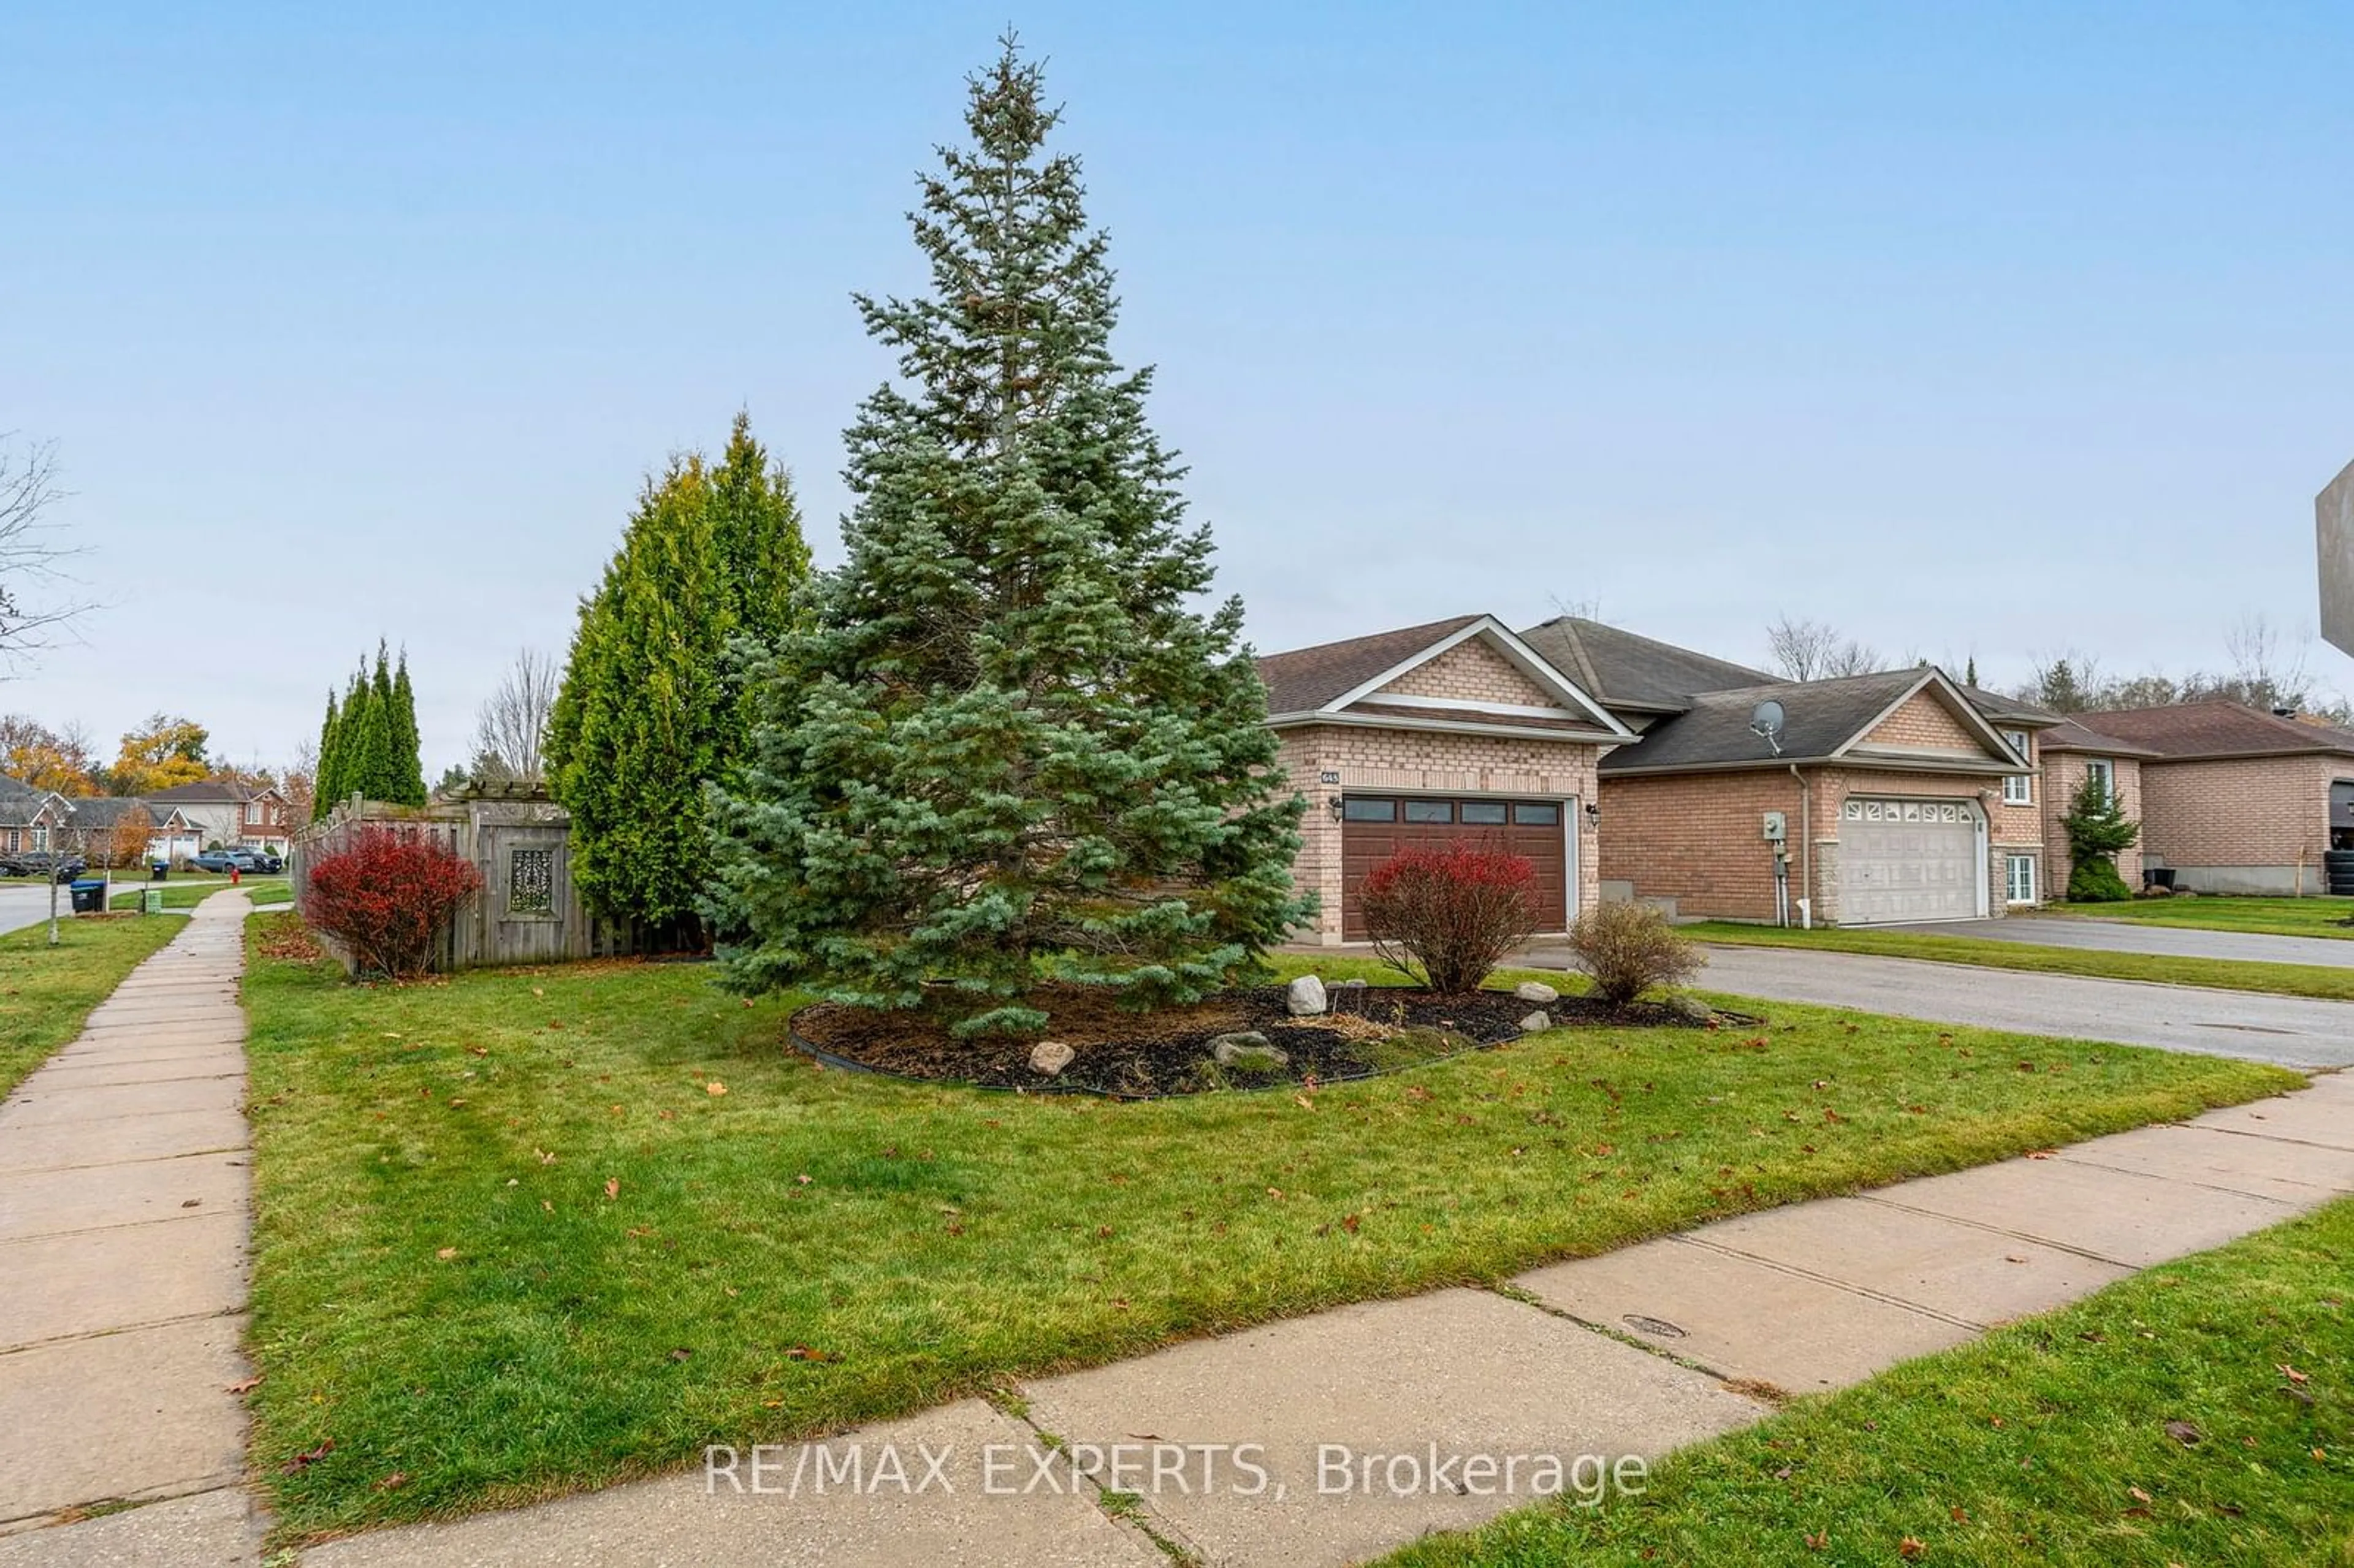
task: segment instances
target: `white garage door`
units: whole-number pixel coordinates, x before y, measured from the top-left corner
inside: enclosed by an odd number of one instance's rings
[[[1839,837],[1840,894],[1838,918],[1841,925],[1968,919],[1981,916],[1986,883],[1978,815],[1969,803],[1851,798],[1843,803]]]

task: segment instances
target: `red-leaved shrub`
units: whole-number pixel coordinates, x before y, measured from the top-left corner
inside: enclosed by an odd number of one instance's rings
[[[1447,993],[1476,991],[1500,960],[1533,933],[1538,918],[1533,866],[1528,859],[1498,850],[1457,846],[1443,851],[1412,848],[1400,851],[1368,873],[1358,895],[1370,937],[1383,959],[1411,976],[1417,971],[1432,990]]]
[[[430,964],[434,941],[442,926],[482,884],[477,868],[441,844],[382,828],[362,829],[345,848],[322,859],[311,868],[302,910],[310,926],[347,947],[356,970],[400,978],[423,973]]]

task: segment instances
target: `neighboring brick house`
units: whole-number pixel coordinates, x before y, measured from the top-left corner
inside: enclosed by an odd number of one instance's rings
[[[2088,777],[2099,776],[2111,798],[2118,801],[2129,818],[2141,820],[2143,801],[2142,762],[2158,755],[2133,742],[2092,729],[2080,718],[2064,718],[2041,736],[2041,766],[2036,786],[2040,789],[2050,897],[2064,897],[2073,867],[2068,836],[2062,821],[2071,810],[2076,795]],[[2115,854],[2118,873],[2129,889],[2139,887],[2142,880],[2143,845],[2139,842]]]
[[[255,789],[233,779],[206,779],[155,791],[145,797],[157,819],[154,853],[160,858],[178,860],[214,845],[233,846],[242,844],[283,855],[291,845],[292,827],[285,798],[274,786]]]
[[[70,803],[61,795],[5,776],[0,776],[0,854],[50,850],[54,833],[66,821]]]
[[[1365,938],[1355,895],[1367,871],[1405,846],[1495,843],[1528,857],[1536,868],[1543,929],[1558,932],[1598,897],[1599,871],[1594,841],[1596,765],[1604,748],[1633,741],[1635,736],[1574,681],[1490,616],[1473,615],[1260,658],[1257,667],[1268,688],[1270,723],[1280,739],[1282,765],[1309,804],[1294,879],[1319,897],[1320,913],[1310,939],[1328,944]]]
[[[1639,745],[1609,751],[1598,763],[1600,874],[1615,894],[1667,903],[1678,916],[1857,924],[1982,917],[2041,897],[2042,824],[2031,790],[2004,782],[2033,772],[2033,736],[2052,717],[2021,708],[2005,708],[2005,722],[2026,744],[2009,742],[1966,690],[1932,667],[1797,683],[1580,618],[1564,617],[1522,633],[1525,641],[1642,737]],[[1779,703],[1784,728],[1770,741],[1753,726],[1760,704]]]
[[[2114,710],[2074,715],[2088,729],[2139,748],[2140,867],[2171,871],[2177,887],[2202,893],[2305,895],[2327,891],[2321,853],[2331,847],[2354,848],[2354,732],[2226,702],[2215,701],[2143,709]],[[2136,785],[2121,777],[2129,802]]]

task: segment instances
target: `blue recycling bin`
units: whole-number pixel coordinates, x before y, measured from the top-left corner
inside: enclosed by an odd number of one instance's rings
[[[150,863],[151,880],[163,881],[167,879],[169,872],[169,861],[157,860]]]
[[[70,884],[71,907],[75,914],[100,913],[104,912],[106,883],[98,879],[79,879]]]

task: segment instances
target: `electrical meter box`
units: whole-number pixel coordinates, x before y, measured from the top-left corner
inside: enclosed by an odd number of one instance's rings
[[[1762,817],[1763,837],[1767,842],[1777,843],[1785,842],[1787,838],[1787,814],[1781,811],[1766,811]]]

